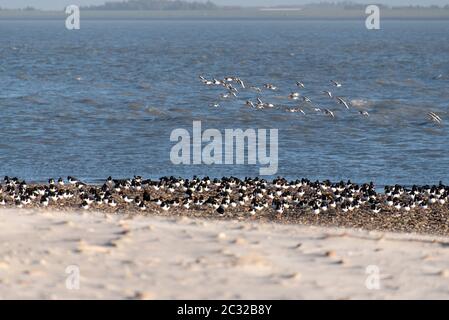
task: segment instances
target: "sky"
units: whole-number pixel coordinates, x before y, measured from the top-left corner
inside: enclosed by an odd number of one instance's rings
[[[40,9],[55,9],[60,10],[70,4],[75,4],[81,6],[95,4],[95,5],[102,4],[106,1],[115,1],[113,0],[0,0],[0,7],[7,8],[23,8],[27,6],[31,6]],[[325,1],[336,2],[339,0],[244,0],[246,1],[238,0],[211,0],[218,5],[229,5],[252,6],[260,5],[261,6],[286,5],[298,5],[306,3],[316,3]],[[430,5],[434,4],[439,5],[444,5],[449,4],[449,0],[352,0],[352,2],[361,3],[382,3],[390,5]],[[114,0],[118,2],[123,0]],[[205,0],[196,0],[199,1],[207,1]]]

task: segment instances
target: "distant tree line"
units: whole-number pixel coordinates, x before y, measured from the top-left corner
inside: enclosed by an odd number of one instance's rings
[[[335,7],[344,8],[345,10],[364,9],[366,8],[368,4],[363,4],[355,2],[350,1],[330,2],[323,1],[318,3],[311,3],[304,5],[298,5],[298,7]],[[433,5],[425,5],[391,6],[383,4],[376,4],[374,0],[374,4],[382,9],[449,9],[449,4],[443,6]]]
[[[102,5],[83,7],[80,9],[95,10],[209,10],[216,9],[219,7],[211,1],[203,2],[190,2],[179,0],[128,0],[130,1],[114,2],[107,2]]]
[[[348,1],[341,1],[339,2],[327,2],[311,3],[304,6],[309,7],[315,7],[319,8],[320,7],[327,7],[342,8],[346,10],[365,9],[367,6],[367,4],[362,4],[354,2]],[[376,4],[380,9],[384,8],[384,9],[388,8],[388,6],[381,4]]]
[[[27,6],[27,7],[19,9],[16,10],[23,11],[39,11],[39,10],[31,6]],[[0,6],[0,11],[10,11],[13,9],[1,8]]]
[[[102,5],[94,5],[81,7],[81,9],[88,10],[128,10],[132,11],[137,10],[211,10],[223,8],[224,9],[240,9],[240,6],[226,7],[221,7],[209,0],[206,2],[178,0],[126,0],[128,1],[116,2],[107,2]],[[275,6],[273,7],[282,7],[323,8],[327,7],[340,8],[347,10],[359,10],[366,8],[367,4],[364,4],[348,1],[333,2],[324,1],[317,3],[311,3],[303,5]],[[392,6],[377,4],[382,9],[391,9],[395,10],[408,9],[413,9],[417,10],[422,9],[444,9],[449,10],[449,4],[442,6],[434,5],[422,6],[424,5]],[[30,6],[20,9],[15,9],[21,11],[40,11],[40,10]],[[13,9],[9,9],[0,7],[0,11],[10,11]]]

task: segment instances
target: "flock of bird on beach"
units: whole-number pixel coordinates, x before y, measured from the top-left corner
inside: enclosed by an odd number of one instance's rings
[[[265,83],[263,87],[249,86],[239,77],[233,76],[228,76],[219,80],[215,78],[208,79],[201,75],[198,77],[204,85],[210,87],[221,87],[225,89],[225,92],[220,94],[220,99],[225,99],[238,98],[239,90],[249,90],[254,92],[258,95],[254,101],[250,100],[245,100],[245,105],[253,109],[258,110],[272,108],[279,108],[284,107],[285,112],[296,113],[300,113],[306,116],[306,111],[318,114],[322,114],[331,118],[335,118],[335,112],[328,108],[323,108],[319,106],[309,97],[299,92],[307,87],[302,81],[296,81],[296,91],[290,93],[287,97],[290,101],[296,102],[300,102],[297,106],[293,107],[287,106],[276,106],[272,103],[262,101],[260,96],[263,90],[271,91],[275,91],[279,90],[278,86],[271,83]],[[333,93],[329,87],[325,90],[321,91],[322,95],[326,96],[329,100],[342,106],[347,110],[352,108],[350,101],[342,97],[335,95],[335,90]],[[437,113],[431,111],[426,113],[427,119],[436,124],[442,124],[443,120]],[[342,87],[342,83],[334,80],[330,80],[330,85],[336,90]],[[365,117],[371,116],[367,110],[357,110],[359,115]],[[218,108],[221,104],[212,102],[211,106]]]
[[[157,180],[144,180],[139,175],[131,179],[114,179],[110,177],[101,185],[89,185],[69,176],[67,180],[60,179],[49,179],[48,184],[37,184],[29,185],[24,181],[6,176],[0,188],[0,205],[21,208],[28,207],[77,208],[98,210],[113,209],[117,212],[124,211],[144,211],[156,213],[172,210],[208,210],[221,216],[229,211],[234,213],[254,215],[261,213],[322,214],[328,212],[343,213],[360,210],[375,213],[401,212],[405,213],[414,210],[423,210],[446,207],[449,200],[449,187],[441,183],[437,185],[415,186],[408,188],[399,185],[386,186],[383,194],[377,192],[372,182],[360,185],[350,181],[334,183],[327,181],[312,181],[305,179],[290,181],[280,177],[270,181],[259,178],[246,178],[224,177],[220,179],[200,178],[185,179],[172,177],[164,177]]]

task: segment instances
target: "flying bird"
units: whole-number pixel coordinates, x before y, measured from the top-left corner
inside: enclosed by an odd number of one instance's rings
[[[335,117],[334,113],[330,110],[329,109],[325,109],[324,112],[324,114],[329,116],[333,118],[335,118]]]
[[[298,87],[305,88],[305,86],[302,82],[298,81],[296,81],[296,84]]]
[[[369,113],[366,111],[359,111],[359,114],[363,116],[369,117]]]
[[[273,90],[273,91],[277,90],[277,87],[275,85],[267,83],[267,84],[264,85],[266,89]]]
[[[236,81],[239,85],[240,84],[243,89],[245,89],[245,85],[243,81],[239,78],[237,78]]]
[[[312,103],[310,102],[312,102],[311,99],[305,96],[302,97],[302,98],[304,102]]]
[[[325,93],[329,98],[332,98],[332,93],[329,91],[325,90],[321,92]]]
[[[341,87],[342,85],[342,84],[336,81],[332,80],[331,79],[331,83],[335,84],[333,85],[337,87]]]
[[[292,93],[287,97],[290,99],[295,100],[299,99],[300,95],[299,93],[294,92]]]
[[[430,112],[427,114],[431,121],[435,122],[436,123],[441,124],[442,122],[442,121],[441,117],[437,115],[437,114],[433,112]]]
[[[337,97],[338,102],[339,104],[343,104],[348,110],[349,108],[349,106],[347,102],[343,99],[339,97]]]

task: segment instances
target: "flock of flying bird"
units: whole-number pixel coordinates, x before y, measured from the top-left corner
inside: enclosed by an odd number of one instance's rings
[[[435,208],[447,208],[449,197],[449,186],[441,184],[430,186],[414,186],[407,188],[399,185],[386,186],[383,194],[377,192],[373,183],[357,184],[350,181],[334,183],[327,181],[311,181],[307,179],[288,181],[283,178],[277,178],[270,182],[260,178],[245,178],[225,177],[213,180],[208,177],[187,179],[171,177],[164,177],[157,180],[145,180],[138,176],[133,178],[116,180],[110,177],[101,185],[88,185],[72,177],[68,177],[67,181],[50,179],[47,184],[30,185],[16,178],[5,177],[4,182],[0,187],[0,205],[18,207],[35,207],[78,208],[99,210],[106,209],[137,211],[158,212],[180,209],[201,211],[206,210],[221,215],[227,213],[256,215],[256,213],[299,214],[317,214],[331,212],[344,214],[356,210],[375,213],[400,211],[404,213],[414,210],[425,210]]]
[[[222,87],[227,91],[220,94],[220,98],[223,99],[237,98],[240,90],[250,90],[260,95],[263,90],[276,91],[279,89],[276,85],[269,83],[264,84],[262,88],[255,86],[247,86],[240,77],[232,76],[228,76],[221,80],[215,78],[211,79],[207,79],[200,74],[199,78],[204,85],[211,87]],[[305,107],[309,107],[313,112],[323,114],[332,118],[335,118],[335,112],[328,108],[321,108],[307,96],[299,92],[295,91],[288,94],[288,99],[292,101],[296,101],[300,100],[302,103],[295,107],[286,107],[285,111],[294,113],[295,112],[306,114]],[[265,102],[258,96],[255,101],[249,100],[245,100],[245,105],[251,108],[256,109],[276,108],[275,104]],[[352,107],[350,102],[339,96],[335,96],[335,94],[329,90],[324,90],[320,92],[332,101],[344,106],[344,108],[348,110]],[[439,115],[432,111],[427,113],[427,118],[434,123],[441,124],[443,121]],[[330,80],[330,83],[336,90],[342,87],[342,83],[334,80]],[[296,89],[300,91],[306,88],[305,84],[300,81],[296,81]],[[370,115],[368,111],[364,110],[358,110],[358,114],[365,117],[369,117]],[[220,103],[214,103],[210,105],[216,107],[220,107]]]

